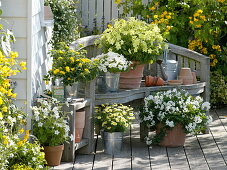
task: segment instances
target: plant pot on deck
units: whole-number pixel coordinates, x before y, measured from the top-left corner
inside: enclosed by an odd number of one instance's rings
[[[119,87],[121,89],[133,89],[140,88],[141,82],[143,76],[144,64],[138,64],[140,65],[136,65],[137,66],[133,69],[131,69],[127,72],[123,72],[120,74]],[[133,64],[135,65],[135,63]]]
[[[83,131],[85,126],[85,113],[84,109],[79,109],[81,110],[76,111],[75,120],[75,142],[78,143],[81,141],[83,135]]]
[[[166,133],[166,137],[165,135],[163,139],[159,144],[160,146],[171,147],[176,147],[183,146],[185,142],[186,134],[183,129],[182,125],[178,124],[170,130],[167,130]],[[160,123],[157,127],[156,133],[159,133],[162,126]]]
[[[115,154],[120,153],[122,149],[123,139],[123,132],[115,132],[109,133],[111,132],[105,132],[104,130],[103,135],[104,152],[107,154]]]
[[[56,166],[60,165],[63,151],[64,149],[64,145],[60,145],[58,146],[44,146],[45,159],[46,159],[48,167],[49,166]]]

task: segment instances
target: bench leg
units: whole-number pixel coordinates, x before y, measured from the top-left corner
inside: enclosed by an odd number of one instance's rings
[[[147,126],[141,123],[140,124],[140,140],[143,141],[144,141],[145,137],[149,136],[148,135],[148,131],[149,133]]]

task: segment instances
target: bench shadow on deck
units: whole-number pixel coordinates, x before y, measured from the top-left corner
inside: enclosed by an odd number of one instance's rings
[[[124,145],[121,154],[117,155],[108,155],[103,153],[102,139],[97,135],[96,138],[97,147],[93,154],[85,155],[77,154],[74,163],[63,163],[59,166],[53,168],[53,169],[64,170],[112,170],[118,169],[131,170],[129,169],[138,170],[207,170],[227,170],[227,116],[227,107],[220,109],[216,110],[212,110],[210,113],[214,120],[210,126],[210,133],[193,136],[187,135],[186,142],[184,147],[171,148],[161,147],[157,146],[147,147],[145,143],[140,142],[139,133],[139,124],[133,124],[130,132],[129,130],[124,138]]]

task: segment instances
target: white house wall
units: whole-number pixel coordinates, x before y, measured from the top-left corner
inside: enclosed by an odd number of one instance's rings
[[[41,24],[42,20],[43,4],[43,0],[1,0],[2,4],[1,8],[3,11],[2,17],[7,21],[3,24],[5,28],[7,28],[13,31],[16,38],[16,42],[13,46],[13,50],[19,52],[19,61],[27,61],[27,69],[13,78],[17,83],[15,91],[17,94],[17,100],[14,102],[19,106],[24,106],[25,101],[29,105],[25,108],[29,114],[31,114],[30,107],[34,98],[40,95],[46,87],[46,86],[43,80],[43,75],[45,75],[51,66],[51,61],[50,57],[47,57],[47,52],[49,47],[47,41],[50,41],[52,27],[42,27]]]

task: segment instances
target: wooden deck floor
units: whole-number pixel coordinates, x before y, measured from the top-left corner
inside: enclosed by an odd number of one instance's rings
[[[97,147],[93,154],[87,155],[77,155],[74,163],[66,163],[54,168],[60,170],[92,170],[90,169],[99,170],[115,170],[119,169],[128,170],[132,169],[135,170],[201,170],[227,170],[227,116],[227,108],[211,111],[214,120],[210,126],[210,133],[196,136],[192,136],[188,135],[186,139],[185,147],[170,148],[162,147],[157,146],[147,147],[145,143],[140,142],[139,135],[139,126],[135,124],[132,128],[124,138],[124,144],[123,151],[118,155],[108,155],[103,153],[103,149],[102,142],[99,135],[96,137]]]

